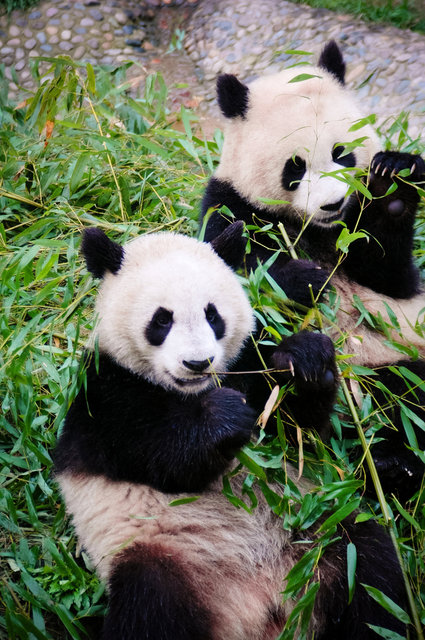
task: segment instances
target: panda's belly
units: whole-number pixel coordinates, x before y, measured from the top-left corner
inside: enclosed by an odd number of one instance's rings
[[[167,554],[184,560],[185,576],[195,592],[204,597],[213,621],[215,640],[271,640],[277,636],[293,605],[280,603],[284,577],[299,557],[300,545],[291,545],[291,534],[283,530],[281,521],[273,516],[265,503],[259,505],[252,514],[233,506],[221,492],[222,484],[221,479],[194,502],[169,507],[170,502],[185,495],[164,494],[149,487],[122,482],[112,482],[105,477],[64,473],[57,477],[68,511],[71,515],[79,540],[89,555],[100,577],[107,579],[116,554],[136,543],[153,545],[167,550]]]
[[[354,355],[350,360],[356,364],[371,365],[376,366],[394,363],[404,357],[401,353],[384,342],[389,341],[385,335],[373,329],[364,320],[359,324],[360,312],[352,304],[353,297],[358,296],[366,310],[374,316],[380,314],[387,325],[391,340],[404,346],[417,348],[420,357],[425,357],[425,294],[422,292],[413,298],[405,300],[391,298],[354,283],[341,276],[333,276],[332,283],[340,297],[340,305],[337,315],[337,325],[332,336],[336,340],[342,333],[347,335],[344,347],[344,353]],[[386,304],[396,317],[400,328],[394,328],[387,309]]]

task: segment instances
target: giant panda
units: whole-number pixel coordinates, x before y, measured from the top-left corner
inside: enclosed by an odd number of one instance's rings
[[[246,266],[251,270],[280,250],[269,272],[289,297],[305,306],[312,305],[311,290],[317,300],[330,283],[336,289],[337,328],[329,332],[341,345],[349,364],[362,365],[372,371],[371,376],[363,378],[363,387],[355,389],[357,396],[369,392],[382,409],[381,418],[389,428],[380,429],[371,448],[384,490],[410,498],[420,487],[424,472],[425,446],[425,336],[424,325],[425,303],[424,289],[412,257],[414,222],[419,198],[417,186],[425,181],[425,163],[419,155],[390,151],[380,151],[377,137],[345,85],[345,64],[339,46],[332,40],[323,49],[317,66],[296,67],[257,79],[247,86],[232,75],[220,75],[217,83],[218,103],[225,118],[223,147],[219,165],[207,186],[202,205],[201,222],[205,240],[210,242],[233,219],[243,220],[249,228],[255,227]],[[364,188],[351,194],[340,172],[353,168],[368,170]],[[344,254],[335,247],[344,226],[354,240]],[[299,259],[291,259],[279,231],[279,222],[283,225]],[[281,243],[275,244],[261,229],[272,223]],[[372,315],[385,321],[384,333],[376,331]],[[391,398],[388,390],[405,404],[404,416]],[[402,420],[411,422],[413,428],[407,440]],[[407,377],[400,376],[393,366],[400,367]]]
[[[279,635],[295,602],[281,603],[285,575],[310,546],[314,531],[284,530],[281,519],[273,514],[260,491],[253,513],[235,507],[223,493],[222,475],[235,467],[234,455],[252,436],[257,413],[247,402],[247,396],[231,385],[239,376],[224,375],[228,368],[237,372],[240,354],[250,350],[254,324],[251,306],[232,267],[236,265],[235,245],[242,260],[244,249],[241,223],[235,223],[209,244],[172,233],[147,234],[120,246],[98,229],[86,229],[82,247],[89,271],[102,280],[96,306],[97,319],[85,382],[70,408],[54,454],[56,477],[79,539],[101,578],[108,582],[109,608],[104,623],[102,640],[272,640]],[[367,624],[372,624],[404,634],[404,626],[369,597],[361,584],[373,585],[402,607],[404,587],[396,556],[385,530],[372,521],[354,524],[354,514],[339,525],[334,542],[327,548],[316,569],[320,585],[310,623],[309,638],[371,639],[377,637]],[[349,541],[357,546],[357,585],[351,605],[347,604],[346,548]],[[290,354],[296,372],[303,358],[299,335],[274,349],[284,359]],[[327,389],[334,362],[332,349],[326,362],[316,362],[315,386],[322,375]],[[304,493],[311,487],[288,465],[285,474]],[[240,471],[232,481],[235,493],[239,493],[245,474]],[[305,346],[309,360],[315,359],[308,333]],[[328,337],[318,334],[321,354]]]

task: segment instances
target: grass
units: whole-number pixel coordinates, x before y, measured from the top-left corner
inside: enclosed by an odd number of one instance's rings
[[[4,12],[10,13],[14,10],[24,10],[29,9],[35,5],[38,4],[40,0],[0,0],[0,14]]]
[[[346,0],[343,2],[340,0],[289,0],[296,4],[306,4],[312,7],[329,9],[340,13],[351,14],[364,20],[379,23],[389,24],[402,29],[409,29],[423,33],[425,33],[425,12],[422,0]]]
[[[126,95],[125,67],[111,74],[77,66],[67,59],[52,61],[54,80],[46,82],[26,104],[14,109],[3,97],[8,94],[4,79],[1,94],[0,156],[3,169],[0,186],[1,292],[3,307],[0,332],[1,350],[0,395],[2,399],[0,472],[3,489],[0,499],[1,553],[1,597],[0,632],[11,638],[85,638],[82,619],[100,614],[104,607],[103,588],[86,568],[87,560],[83,554],[74,562],[75,541],[52,478],[50,453],[56,439],[56,432],[75,393],[79,374],[79,354],[90,327],[93,283],[83,268],[77,251],[81,229],[96,224],[119,238],[159,229],[172,229],[193,234],[197,226],[197,205],[206,176],[211,170],[217,144],[196,139],[190,131],[191,114],[183,110],[177,118],[189,133],[181,133],[171,126],[175,119],[168,117],[165,110],[166,88],[160,76],[149,78],[143,98],[134,100]]]
[[[78,360],[91,327],[94,284],[85,269],[78,252],[81,229],[97,224],[120,242],[138,234],[167,228],[195,235],[201,194],[219,156],[221,137],[217,132],[214,140],[206,141],[196,135],[196,118],[184,108],[177,114],[169,114],[166,107],[167,88],[159,75],[149,77],[142,97],[130,97],[125,80],[126,65],[114,72],[91,69],[65,57],[45,60],[50,75],[44,77],[36,60],[32,70],[40,88],[19,107],[8,102],[6,79],[0,79],[0,162],[3,168],[0,185],[0,294],[4,303],[0,323],[0,397],[2,401],[0,419],[0,537],[0,636],[14,640],[52,640],[94,638],[106,603],[103,585],[98,581],[83,550],[78,547],[51,472],[51,452],[65,414],[84,376]],[[353,443],[335,438],[326,446],[317,439],[315,453],[305,452],[304,469],[322,488],[304,501],[292,485],[278,505],[265,480],[270,475],[281,476],[281,458],[297,461],[297,453],[288,445],[281,427],[278,439],[247,450],[243,459],[264,492],[272,509],[283,518],[284,526],[304,528],[329,511],[319,545],[315,545],[289,576],[286,597],[302,597],[281,638],[293,639],[298,622],[306,626],[317,586],[312,575],[319,555],[335,533],[334,525],[360,504],[368,517],[383,523],[384,515],[378,501],[366,501],[363,495],[364,476],[348,455]],[[425,625],[425,487],[406,506],[389,499],[390,514],[394,516],[395,533],[419,620]],[[304,322],[317,322],[317,315],[308,319],[288,308],[284,314],[279,292],[267,280],[266,267],[259,267],[246,284],[256,312],[272,333],[286,334]],[[412,150],[418,146],[405,133],[406,117],[402,114],[387,128],[386,135],[401,148]],[[343,423],[353,424],[353,418],[342,392],[334,422],[336,435]],[[419,217],[415,250],[419,263],[425,265],[425,222]],[[320,317],[333,319],[333,300],[320,307]],[[366,400],[359,418],[366,425],[371,422],[370,405]],[[224,487],[230,499],[238,503],[229,483]],[[247,499],[256,497],[247,485]],[[301,505],[299,511],[290,508],[293,503]],[[360,377],[366,373],[359,369],[353,372]]]

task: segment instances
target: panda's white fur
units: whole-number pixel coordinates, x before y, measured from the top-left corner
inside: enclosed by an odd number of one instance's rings
[[[224,371],[238,354],[245,339],[254,327],[253,314],[248,300],[235,274],[216,254],[209,244],[197,242],[185,236],[170,233],[140,236],[125,245],[125,260],[117,274],[106,272],[100,287],[96,308],[99,320],[94,335],[101,350],[113,356],[119,364],[159,385],[181,391],[183,383],[185,392],[198,392],[214,384],[214,377],[208,374],[214,371]],[[145,330],[158,306],[173,310],[173,326],[163,345],[153,347],[146,338]],[[205,317],[205,309],[209,303],[214,303],[225,321],[226,329],[224,337],[218,341]],[[181,364],[186,361],[211,359],[211,364],[203,377],[190,371]]]
[[[336,275],[331,279],[338,296],[338,306],[336,326],[331,326],[329,332],[333,339],[337,340],[343,337],[342,350],[350,358],[350,362],[367,366],[379,366],[397,362],[400,358],[400,352],[397,348],[397,344],[409,348],[417,349],[419,356],[425,357],[425,295],[421,293],[408,300],[394,298],[376,293],[370,289],[353,282],[343,275]],[[375,317],[381,317],[386,325],[388,337],[370,326],[367,321],[361,318],[362,312],[351,303],[357,296],[366,310]]]
[[[226,118],[224,124],[224,141],[220,162],[215,174],[217,178],[229,181],[236,186],[241,195],[261,208],[260,198],[290,202],[292,214],[308,221],[314,217],[314,224],[328,224],[330,213],[319,209],[324,205],[332,205],[345,197],[348,189],[346,181],[323,174],[341,171],[341,165],[332,160],[332,149],[337,145],[343,145],[364,138],[355,149],[357,167],[366,168],[372,157],[379,148],[377,137],[372,127],[366,123],[359,129],[349,130],[364,117],[351,94],[329,73],[322,68],[311,66],[302,66],[258,78],[249,84],[248,110],[243,118]],[[307,171],[296,191],[288,191],[283,188],[281,179],[282,159],[298,155],[306,161]],[[267,209],[279,213],[282,205],[268,205]],[[306,74],[307,79],[292,82],[298,77]]]

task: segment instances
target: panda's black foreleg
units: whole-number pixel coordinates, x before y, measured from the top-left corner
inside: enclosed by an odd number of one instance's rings
[[[294,382],[294,393],[288,392],[285,398],[285,408],[298,426],[309,430],[316,430],[323,438],[327,437],[330,427],[329,417],[332,411],[338,385],[338,377],[333,343],[329,337],[323,334],[309,331],[302,331],[291,336],[283,338],[280,344],[271,356],[271,363],[281,372],[276,374],[277,381],[281,384],[289,382]]]
[[[194,588],[190,585],[190,581],[182,565],[166,550],[154,545],[137,544],[130,547],[117,558],[109,580],[109,605],[103,628],[102,640],[211,640],[210,623],[208,613],[199,602]]]
[[[418,188],[425,179],[425,164],[422,156],[386,150],[375,155],[371,163],[368,185],[372,197],[371,201],[365,200],[361,194],[353,194],[344,212],[344,221],[350,230],[366,231],[367,237],[358,239],[350,245],[348,254],[343,264],[343,269],[351,279],[378,292],[397,298],[408,298],[419,292],[419,275],[412,259],[414,224],[417,207],[420,199]]]
[[[312,307],[315,301],[327,290],[330,278],[329,272],[312,261],[302,259],[294,260],[279,259],[279,257],[269,269],[269,273],[290,299],[307,307]],[[265,256],[264,261],[268,256]]]
[[[160,407],[159,417],[155,422],[155,427],[144,434],[143,448],[145,453],[145,476],[150,485],[162,491],[177,492],[198,492],[203,490],[227,468],[230,461],[241,447],[249,442],[257,415],[246,401],[245,395],[236,390],[222,386],[210,389],[195,397],[182,398],[177,396],[167,404]]]
[[[317,640],[378,640],[379,636],[367,625],[372,625],[396,632],[402,637],[406,637],[405,624],[391,614],[370,596],[362,585],[374,587],[383,593],[400,607],[406,609],[406,599],[403,577],[393,545],[386,531],[372,520],[362,523],[355,523],[351,520],[342,522],[338,532],[342,538],[329,547],[319,563],[319,572],[320,586],[315,603],[315,611],[320,621]],[[351,541],[356,547],[357,559],[355,591],[352,601],[348,605],[347,546]]]

